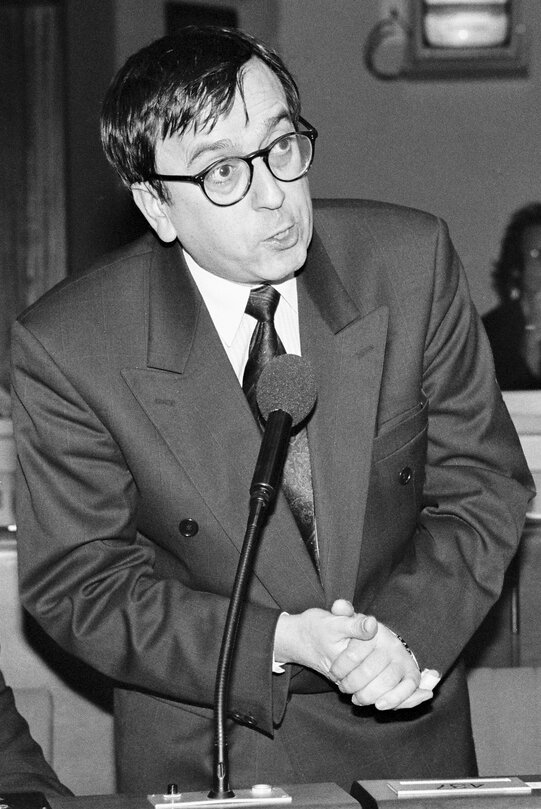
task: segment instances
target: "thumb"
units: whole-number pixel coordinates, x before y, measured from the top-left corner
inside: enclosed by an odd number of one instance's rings
[[[377,619],[373,616],[368,616],[361,614],[356,614],[352,620],[353,629],[352,636],[360,640],[365,640],[365,641],[373,639],[377,633],[378,629],[378,624]]]

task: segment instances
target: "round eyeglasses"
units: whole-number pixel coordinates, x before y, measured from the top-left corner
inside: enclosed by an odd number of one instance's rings
[[[313,160],[317,130],[301,117],[298,122],[306,129],[280,136],[265,148],[243,157],[229,157],[218,160],[202,171],[194,175],[175,175],[155,173],[149,175],[148,179],[175,182],[187,182],[199,185],[206,197],[215,205],[225,207],[236,204],[246,196],[252,184],[254,170],[253,161],[257,158],[261,158],[274,178],[282,182],[292,182],[301,178],[308,172]]]

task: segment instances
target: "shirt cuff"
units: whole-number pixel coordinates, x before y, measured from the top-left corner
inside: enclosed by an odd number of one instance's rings
[[[437,686],[441,679],[441,674],[436,670],[426,668],[422,670],[419,688],[426,690],[431,691]]]
[[[286,671],[285,670],[284,666],[276,661],[273,653],[272,669],[272,673],[275,674],[282,674]]]
[[[275,658],[274,652],[273,650],[272,663],[272,674],[283,674],[285,671],[284,665],[277,662]],[[283,611],[280,613],[280,617],[283,615],[287,615],[290,613]]]

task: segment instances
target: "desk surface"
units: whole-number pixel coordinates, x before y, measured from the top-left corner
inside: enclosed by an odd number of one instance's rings
[[[316,784],[284,785],[283,789],[292,796],[292,803],[285,806],[312,809],[325,809],[330,806],[336,809],[351,809],[355,807],[359,808],[359,803],[345,791],[333,783],[322,783]],[[49,797],[49,801],[53,809],[151,809],[152,805],[148,800],[147,796],[133,795],[98,795],[94,796],[60,797]],[[211,808],[212,803],[208,803]]]

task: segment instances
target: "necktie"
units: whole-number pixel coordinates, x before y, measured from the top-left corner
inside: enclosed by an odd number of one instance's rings
[[[276,356],[286,353],[277,333],[274,323],[274,315],[281,295],[271,285],[264,285],[251,291],[245,312],[258,321],[250,342],[249,353],[243,376],[243,389],[252,410],[261,427],[262,423],[256,400],[257,383],[265,365]],[[319,574],[319,559],[314,511],[313,492],[308,441],[306,427],[292,432],[283,472],[282,487],[287,500],[316,569]]]

